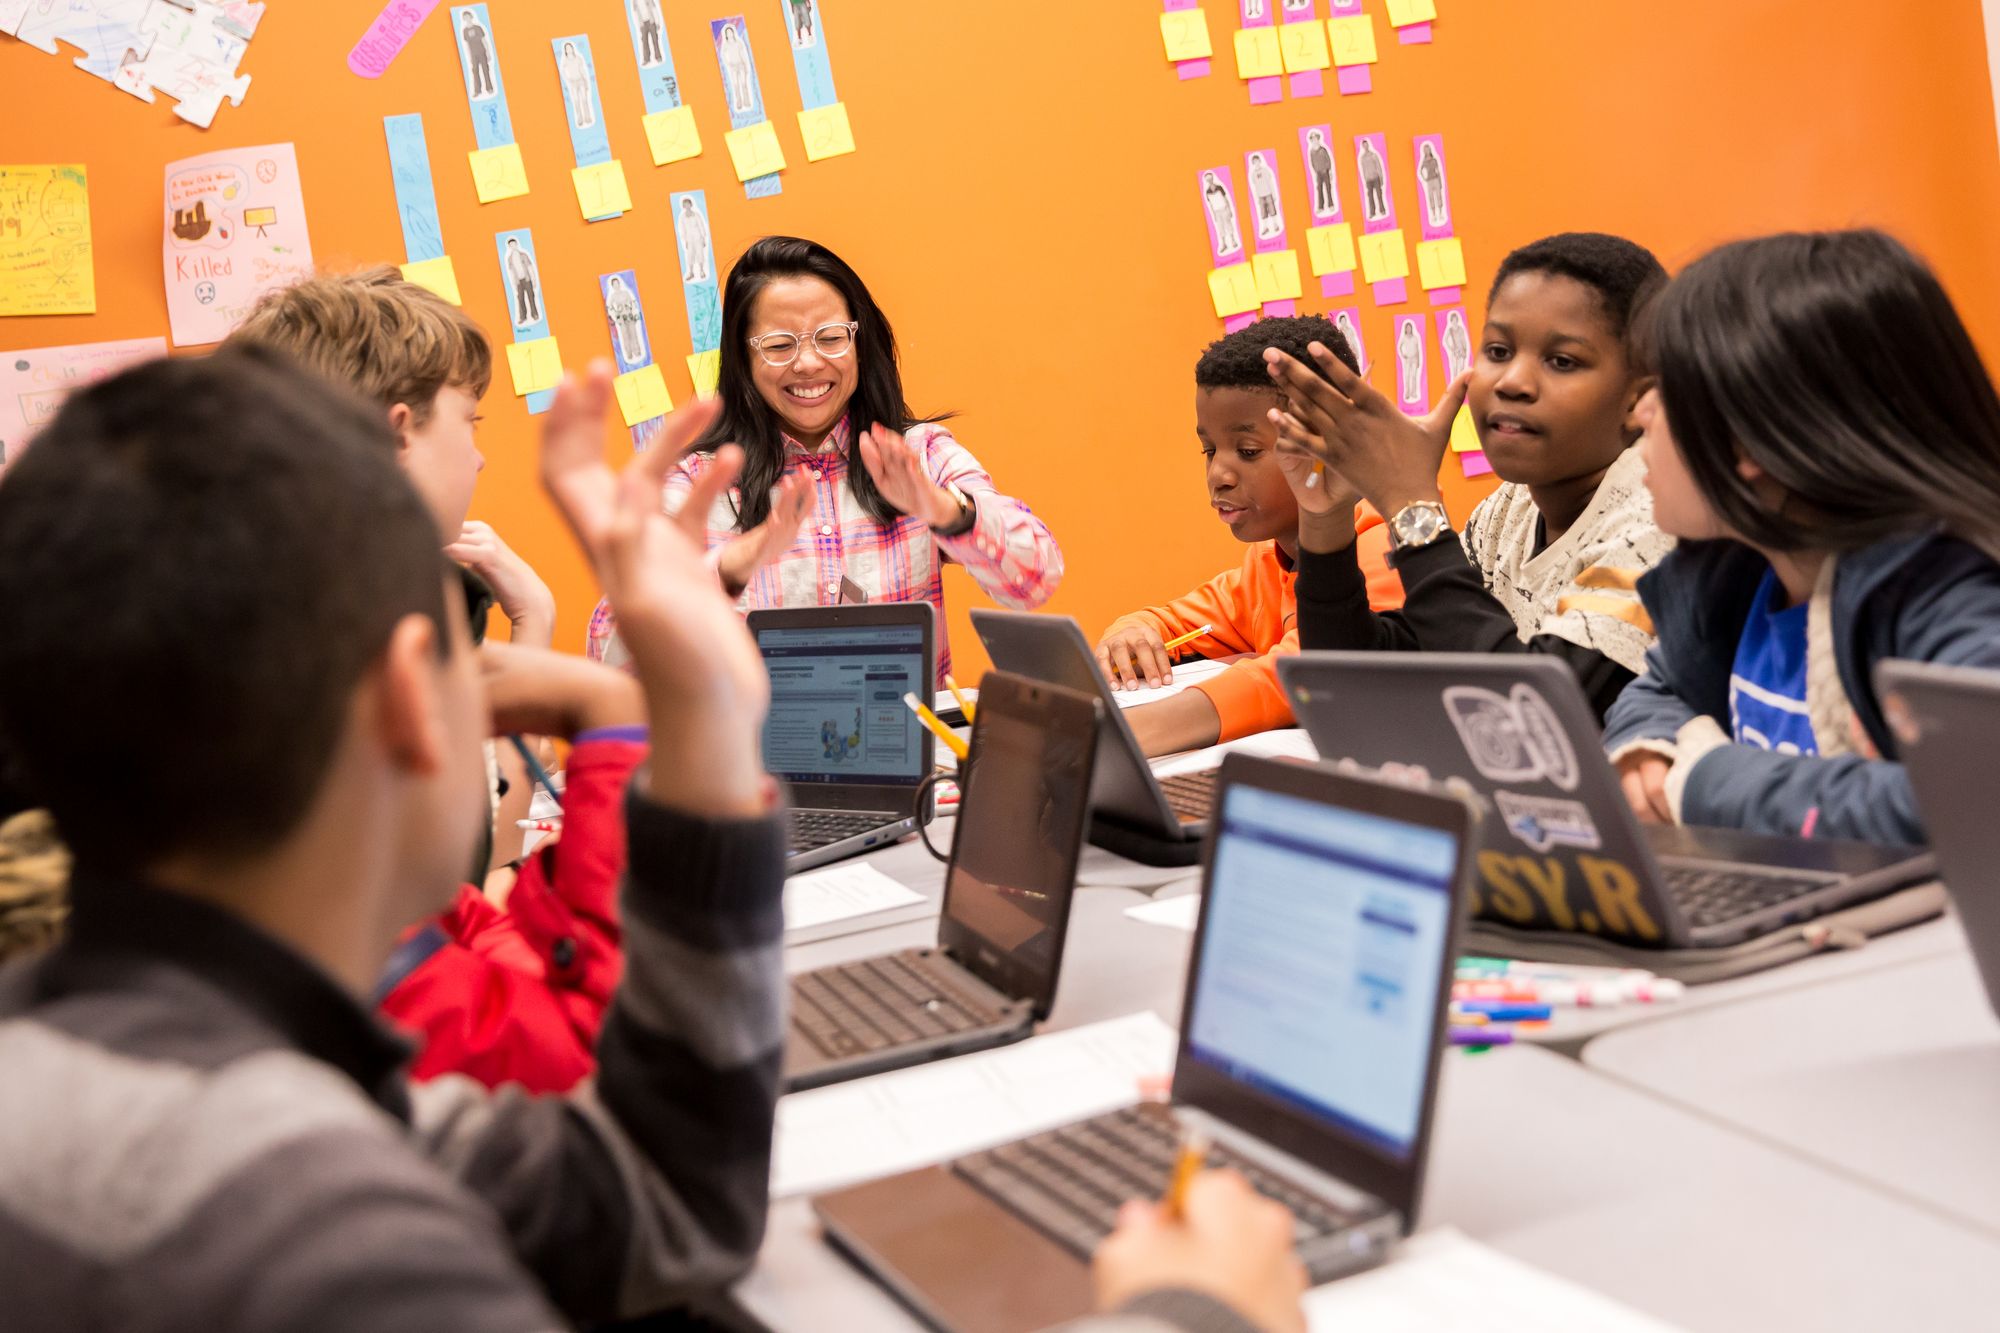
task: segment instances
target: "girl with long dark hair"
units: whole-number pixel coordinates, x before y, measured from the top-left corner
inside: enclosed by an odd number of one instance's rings
[[[1930,269],[1891,236],[1867,230],[1771,236],[1721,247],[1689,267],[1655,303],[1648,340],[1659,383],[1638,409],[1656,522],[1683,542],[1639,587],[1659,635],[1645,671],[1609,710],[1606,741],[1641,819],[1922,844],[1924,831],[1871,675],[1883,657],[2000,667],[2000,399],[1951,301]]]

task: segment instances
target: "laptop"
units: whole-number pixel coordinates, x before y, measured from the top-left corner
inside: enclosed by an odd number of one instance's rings
[[[1230,1165],[1293,1212],[1298,1253],[1315,1283],[1377,1263],[1414,1225],[1423,1188],[1443,1031],[1467,876],[1471,807],[1452,798],[1334,774],[1330,769],[1232,754],[1223,761],[1170,1100],[1118,1110],[947,1163],[824,1195],[813,1203],[829,1238],[931,1324],[960,1333],[997,1333],[1055,1325],[1091,1309],[1090,1258],[1125,1200],[1159,1198],[1166,1190],[1183,1125],[1207,1133],[1211,1165]]]
[[[1087,814],[1087,790],[1098,733],[1094,698],[998,672],[987,675],[973,733],[971,762],[961,771],[962,795],[946,877],[937,945],[824,968],[793,976],[784,1069],[790,1089],[812,1087],[1020,1040],[1050,1011],[1055,995]]]
[[[1715,948],[1733,945],[1933,877],[1935,864],[1924,850],[1827,839],[1784,838],[1728,829],[1642,825],[1634,818],[1602,749],[1601,734],[1570,668],[1560,660],[1528,654],[1305,653],[1279,662],[1280,683],[1323,760],[1445,785],[1472,796],[1494,816],[1483,821],[1472,915],[1509,928],[1574,933],[1642,948]]]
[[[929,603],[760,609],[749,612],[747,621],[770,675],[772,695],[761,742],[766,769],[784,785],[789,808],[790,838],[786,873],[797,873],[894,842],[930,820],[933,810],[924,781],[933,766],[933,736],[905,706],[902,695],[912,690],[926,696],[936,676],[935,626]]]
[[[974,608],[970,620],[996,668],[1092,695],[1101,701],[1099,757],[1091,789],[1091,842],[1115,853],[1149,865],[1191,865],[1199,860],[1214,797],[1214,768],[1157,780],[1096,660],[1094,651],[1074,620],[1063,616]]]
[[[1889,660],[1876,667],[1877,689],[1909,775],[1945,883],[1962,924],[1996,1016],[2000,1016],[2000,830],[1987,784],[1995,755],[2000,752],[2000,671]]]

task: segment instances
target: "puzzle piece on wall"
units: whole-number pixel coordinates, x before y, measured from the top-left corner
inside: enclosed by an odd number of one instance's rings
[[[52,55],[62,55],[58,42],[84,52],[72,62],[80,69],[150,104],[158,93],[175,100],[175,115],[205,129],[210,125],[223,99],[240,106],[251,79],[237,70],[266,8],[259,0],[71,0],[59,5],[39,4],[34,0],[0,0],[0,31]]]

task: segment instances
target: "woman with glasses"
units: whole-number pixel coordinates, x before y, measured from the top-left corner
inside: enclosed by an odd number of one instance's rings
[[[1063,559],[1052,533],[1023,503],[1001,493],[976,458],[935,418],[918,418],[906,403],[891,325],[853,268],[816,241],[770,236],[755,243],[732,268],[724,289],[718,386],[722,413],[667,481],[666,506],[676,512],[718,448],[733,442],[746,454],[740,483],[707,516],[709,554],[726,588],[748,608],[836,604],[846,577],[875,601],[929,601],[938,613],[941,677],[951,658],[944,636],[942,564],[958,562],[997,603],[1024,610],[1046,603],[1062,577]],[[590,654],[617,664],[625,657],[607,609],[601,605],[591,625]]]

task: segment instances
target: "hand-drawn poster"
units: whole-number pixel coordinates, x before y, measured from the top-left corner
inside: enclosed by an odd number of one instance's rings
[[[221,341],[245,316],[263,292],[293,283],[311,274],[313,262],[294,146],[283,143],[216,152],[168,164],[165,180],[164,269],[172,339],[177,347],[197,346]]]
[[[92,313],[96,310],[87,171],[83,165],[0,165],[0,316],[19,316]]]
[[[148,338],[14,351],[0,353],[0,474],[19,456],[31,437],[52,419],[68,393],[109,376],[139,362],[167,355],[167,345],[164,338]]]

